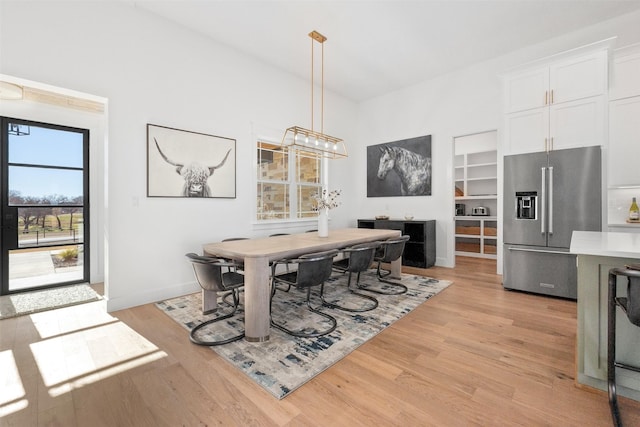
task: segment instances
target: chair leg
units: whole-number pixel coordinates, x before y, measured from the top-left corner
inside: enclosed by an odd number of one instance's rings
[[[222,296],[221,300],[226,304],[231,307],[232,307],[235,305],[235,291],[232,291]],[[234,302],[229,302],[227,298],[231,296],[233,296],[234,298]],[[239,292],[238,295],[239,297]]]
[[[214,346],[227,344],[242,339],[245,335],[244,331],[240,334],[226,339],[215,341],[203,341],[196,337],[196,333],[203,328],[211,324],[230,318],[236,313],[239,303],[239,290],[233,290],[232,293],[234,302],[232,311],[226,314],[204,322],[191,329],[189,336],[190,341],[195,344],[205,346]]]
[[[290,283],[286,288],[277,288],[277,289],[282,291],[285,292],[289,292],[291,288],[291,287]]]
[[[323,290],[324,286],[321,286],[320,296],[322,300],[322,305],[329,308],[341,310],[349,312],[363,312],[370,311],[378,307],[378,301],[375,297],[368,295],[363,294],[355,291],[350,288],[352,273],[353,272],[349,272],[348,279],[347,288],[349,293],[363,299],[367,299],[373,303],[368,306],[360,309],[356,308],[350,308],[326,301],[324,297],[324,292]],[[356,286],[358,286],[360,277],[360,271],[357,274]]]
[[[378,261],[377,269],[376,273],[379,281],[385,283],[394,287],[397,291],[389,292],[378,289],[372,288],[368,286],[358,284],[358,288],[371,292],[386,295],[398,295],[406,293],[409,289],[401,283],[384,279],[392,273],[390,271],[385,274],[381,272],[381,261]]]
[[[310,304],[311,289],[309,286],[307,289],[306,302],[305,300],[307,306],[310,311],[330,321],[331,326],[323,330],[319,330],[315,329],[311,332],[304,332],[304,330],[297,330],[297,331],[289,329],[277,323],[271,317],[271,325],[276,328],[292,336],[306,338],[312,338],[326,335],[334,331],[337,326],[337,321],[334,317],[315,308]],[[322,286],[325,284],[321,284],[321,293],[322,291]]]
[[[614,273],[610,273],[608,283],[608,325],[607,348],[607,377],[609,404],[611,412],[613,424],[617,427],[622,427],[622,422],[617,401],[616,388],[615,371],[616,335],[615,337],[616,323],[616,287],[617,277]]]

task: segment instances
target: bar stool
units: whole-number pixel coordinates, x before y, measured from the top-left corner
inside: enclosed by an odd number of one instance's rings
[[[609,271],[608,284],[608,330],[607,377],[609,402],[614,426],[619,427],[623,426],[617,402],[616,388],[615,369],[617,367],[640,373],[640,368],[622,363],[616,362],[616,306],[620,306],[626,315],[629,321],[634,325],[640,327],[640,265],[637,264],[626,268],[614,268]],[[627,277],[627,293],[626,297],[616,297],[618,275]]]

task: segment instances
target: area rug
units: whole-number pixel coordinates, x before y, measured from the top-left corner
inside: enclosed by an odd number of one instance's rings
[[[392,296],[369,293],[378,299],[380,305],[372,311],[360,313],[351,313],[335,309],[321,308],[337,319],[338,326],[334,332],[318,338],[295,338],[272,327],[269,341],[262,343],[252,343],[242,340],[225,345],[210,348],[278,399],[282,399],[315,376],[329,367],[427,300],[449,286],[451,282],[416,275],[403,275],[401,281],[409,290],[406,294]],[[322,318],[308,311],[304,302],[306,292],[292,288],[289,292],[277,291],[273,301],[272,311],[274,320],[285,323],[291,330],[317,321],[318,328],[323,328]],[[156,306],[188,330],[217,315],[202,316],[200,293],[196,293],[156,303]],[[238,334],[243,329],[244,314],[240,311],[233,317],[205,328],[202,339],[219,339]],[[366,300],[356,299],[346,292],[346,274],[329,279],[325,286],[325,299],[354,307]],[[374,287],[381,287],[373,270],[362,274],[361,283]],[[315,306],[320,299],[316,296],[312,301]],[[227,311],[227,306],[221,304],[221,311]],[[188,341],[187,333],[184,340]]]
[[[0,320],[13,317],[79,304],[94,301],[101,299],[101,296],[92,289],[89,285],[83,284],[79,284],[48,289],[44,290],[32,291],[16,294],[8,295],[0,297]]]

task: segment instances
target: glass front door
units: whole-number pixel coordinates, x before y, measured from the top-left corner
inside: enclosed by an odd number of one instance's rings
[[[1,252],[2,256],[2,294],[88,281],[88,232],[89,228],[88,191],[88,148],[89,134],[86,130],[6,118],[2,118],[2,149],[1,154],[2,176],[1,196],[2,226]]]

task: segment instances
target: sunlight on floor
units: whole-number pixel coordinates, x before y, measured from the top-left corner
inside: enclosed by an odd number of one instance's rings
[[[3,369],[0,369],[0,388],[2,391],[0,401],[0,418],[4,415],[22,410],[28,406],[28,402],[25,398],[25,391],[19,374],[17,365],[12,350],[0,351],[0,365]]]
[[[76,332],[67,332],[61,335],[46,339],[31,345],[31,349],[45,386],[50,387],[49,391],[51,396],[55,397],[79,387],[160,358],[166,356],[152,344],[121,322],[99,325],[92,328],[85,328]]]
[[[29,334],[22,347],[18,345],[0,353],[0,417],[23,410],[29,406],[29,401],[35,401],[41,387],[53,399],[85,386],[164,358],[168,355],[118,319],[108,314],[104,308],[104,300],[93,303],[85,304],[23,316],[19,319],[5,319],[6,323],[16,320],[16,334]]]

